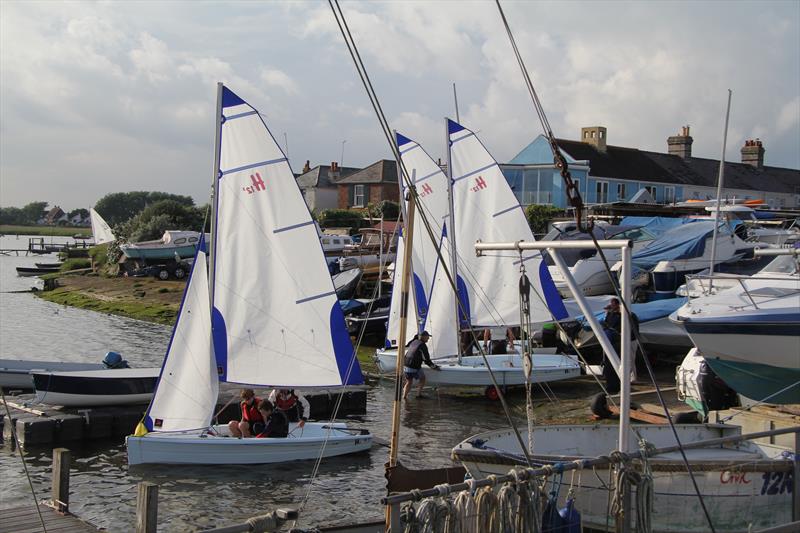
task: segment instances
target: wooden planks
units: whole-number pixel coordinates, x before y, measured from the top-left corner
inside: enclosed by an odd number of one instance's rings
[[[34,505],[29,505],[8,509],[0,509],[0,533],[42,533],[43,531],[40,520]],[[72,515],[60,515],[51,508],[44,505],[39,505],[48,533],[93,533],[101,530]]]

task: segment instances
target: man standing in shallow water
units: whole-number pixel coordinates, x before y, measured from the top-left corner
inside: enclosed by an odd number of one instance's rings
[[[403,393],[403,399],[406,400],[411,389],[414,379],[419,381],[417,398],[424,397],[422,390],[425,384],[426,380],[425,374],[421,368],[423,361],[427,365],[435,370],[439,370],[441,368],[431,361],[426,344],[430,337],[430,333],[425,330],[407,344],[407,350],[404,359],[404,373],[406,381]]]

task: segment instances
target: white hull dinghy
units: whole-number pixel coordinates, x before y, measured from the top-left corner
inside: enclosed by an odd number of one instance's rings
[[[43,404],[76,407],[146,404],[153,396],[160,368],[123,368],[121,369],[112,369],[58,372],[32,372],[36,396],[34,402]]]
[[[792,462],[782,458],[786,448],[759,442],[745,441],[735,446],[700,448],[685,451],[717,532],[741,532],[791,521],[791,476]],[[653,473],[652,532],[705,532],[709,529],[699,505],[697,496],[678,452],[672,452],[649,459],[649,465]],[[606,455],[617,446],[618,430],[617,426],[595,425],[591,426],[536,427],[533,432],[534,452],[530,457],[535,466],[569,462]],[[462,462],[474,479],[481,479],[493,474],[498,475],[506,474],[515,467],[528,466],[513,432],[507,429],[480,434],[463,441],[452,450],[453,459]],[[567,479],[574,479],[575,507],[581,512],[582,526],[605,531],[609,526],[613,532],[614,521],[609,515],[608,466],[598,466],[573,477],[565,477],[560,489],[562,500],[571,485]],[[740,434],[739,426],[709,425],[677,425],[676,429],[683,444]],[[657,448],[675,445],[675,440],[669,426],[633,426],[648,442]],[[638,448],[632,434],[630,449]]]
[[[32,372],[52,372],[75,371],[98,370],[106,368],[103,364],[97,363],[79,363],[55,361],[22,360],[4,359],[0,359],[0,387],[7,389],[32,389],[33,385]]]
[[[129,463],[238,464],[275,463],[356,453],[371,448],[372,437],[366,430],[350,429],[344,424],[308,423],[285,438],[232,438],[225,427],[211,424],[216,407],[220,381],[245,385],[296,389],[304,387],[340,387],[363,383],[363,376],[345,326],[344,317],[329,274],[315,226],[286,159],[256,110],[228,89],[219,84],[216,145],[218,152],[214,173],[214,205],[211,256],[207,261],[202,235],[152,402],[133,435],[126,438]]]
[[[255,464],[278,463],[343,455],[366,451],[372,447],[372,436],[365,430],[352,430],[342,423],[329,424],[308,422],[302,428],[290,423],[290,432],[287,438],[236,438],[229,434],[227,425],[217,425],[200,430],[156,433],[150,433],[142,437],[130,436],[126,439],[129,465],[150,463],[167,464]]]

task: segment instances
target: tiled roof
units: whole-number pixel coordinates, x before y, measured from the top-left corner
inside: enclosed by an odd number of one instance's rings
[[[363,169],[337,181],[337,184],[377,183],[382,183],[386,182],[393,183],[397,183],[397,172],[395,160],[381,160]]]
[[[335,187],[337,182],[331,182],[329,178],[329,174],[331,167],[330,165],[319,165],[297,177],[298,186],[301,188],[322,187]],[[353,167],[339,167],[340,174],[340,178],[348,176],[361,170],[361,169]]]

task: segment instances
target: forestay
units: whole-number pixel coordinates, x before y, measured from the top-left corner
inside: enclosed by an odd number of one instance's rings
[[[177,431],[209,427],[218,397],[218,384],[217,373],[211,345],[211,327],[206,254],[201,250],[197,252],[196,257],[165,358],[155,393],[144,419],[144,425],[148,431]]]
[[[214,348],[221,380],[245,384],[294,387],[313,386],[332,386],[359,383],[363,380],[326,265],[316,228],[286,158],[256,110],[228,89],[223,87],[218,183],[214,246],[212,289],[213,302],[212,321]]]
[[[90,216],[93,238],[96,245],[98,245],[114,241],[115,238],[111,229],[104,219],[92,207],[90,210]]]
[[[476,241],[490,242],[533,241],[534,238],[523,211],[496,162],[473,132],[448,119],[449,148],[452,171],[455,223],[453,233],[459,260],[459,283],[465,282],[467,295],[466,305],[472,326],[515,325],[519,323],[519,306],[518,283],[520,271],[519,255],[511,253],[495,253],[477,258],[473,249]],[[528,252],[524,256],[525,265],[534,290],[545,299],[547,306],[543,305],[537,296],[532,296],[532,321],[537,322],[565,318],[567,314],[546,266],[539,253]]]

